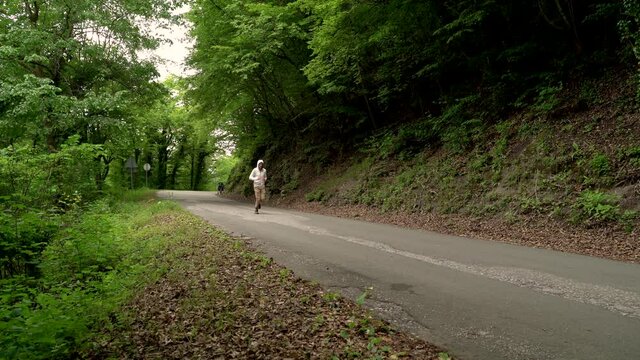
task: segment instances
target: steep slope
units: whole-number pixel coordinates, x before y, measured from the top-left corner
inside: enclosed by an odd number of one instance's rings
[[[267,160],[270,165],[272,202],[296,208],[475,237],[499,240],[636,262],[640,261],[640,118],[634,98],[634,85],[628,73],[615,71],[598,80],[582,79],[510,118],[474,131],[470,142],[458,146],[454,143],[428,143],[424,146],[413,146],[413,137],[422,124],[416,123],[385,130],[360,146],[360,151],[344,158],[311,161],[304,151]]]

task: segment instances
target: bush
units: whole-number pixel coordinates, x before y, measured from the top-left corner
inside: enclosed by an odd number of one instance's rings
[[[469,149],[479,137],[483,134],[484,128],[483,122],[479,119],[475,119],[466,120],[456,125],[448,127],[446,131],[443,132],[442,136],[442,140],[446,147],[454,153],[461,153],[465,150]]]
[[[597,191],[583,191],[579,196],[574,206],[574,218],[579,221],[586,222],[606,222],[618,220],[620,216],[619,200],[617,196]]]
[[[633,0],[623,0],[624,15],[625,15],[618,25],[620,30],[622,40],[627,43],[633,54],[635,55],[636,61],[640,62],[640,2]],[[636,74],[637,84],[637,99],[640,99],[640,73]]]
[[[320,202],[325,200],[329,198],[326,192],[322,189],[317,189],[307,194],[306,193],[305,198],[308,202],[312,202],[316,201]]]
[[[226,184],[229,182],[229,179],[233,169],[237,166],[240,161],[239,157],[233,156],[222,156],[215,159],[214,162],[215,165],[214,170],[212,181],[215,184],[221,183]]]
[[[85,281],[90,279],[99,278],[100,274],[114,269],[119,262],[121,258],[125,256],[121,243],[120,235],[117,230],[118,217],[110,213],[110,209],[105,200],[91,206],[78,223],[71,227],[66,228],[47,248],[43,254],[43,261],[41,268],[46,279],[58,283]]]
[[[562,89],[562,84],[559,84],[555,86],[550,85],[541,87],[538,90],[538,94],[536,98],[535,102],[532,107],[534,111],[540,114],[546,114],[552,111],[560,104],[560,100],[558,95]]]
[[[58,216],[35,209],[27,208],[20,202],[6,202],[0,205],[1,210],[3,206],[5,211],[0,211],[0,280],[18,275],[37,276],[40,254],[59,227],[59,221]]]
[[[49,242],[60,225],[60,216],[77,208],[98,195],[94,175],[98,164],[94,159],[102,151],[99,146],[87,144],[78,144],[80,136],[72,136],[66,143],[62,144],[60,150],[54,153],[39,153],[31,144],[22,144],[0,149],[0,279],[18,275],[37,276],[37,266],[41,252]]]
[[[599,176],[603,176],[608,174],[610,170],[609,160],[607,156],[603,154],[597,154],[590,160],[590,166],[591,170],[595,175]]]
[[[29,359],[78,358],[86,347],[92,346],[92,331],[111,327],[122,305],[133,293],[136,288],[153,278],[156,273],[147,267],[153,262],[159,251],[169,246],[173,238],[158,236],[158,226],[151,228],[147,226],[153,216],[176,208],[175,203],[159,202],[149,206],[130,205],[119,203],[114,208],[103,201],[88,208],[84,214],[69,222],[69,226],[52,241],[43,254],[41,278],[19,276],[0,281],[0,358]]]
[[[454,153],[460,153],[469,148],[480,139],[484,131],[484,122],[482,119],[485,114],[478,110],[480,98],[476,95],[472,95],[457,100],[453,102],[445,109],[440,117],[433,120],[433,124],[434,133],[440,136],[445,146]]]

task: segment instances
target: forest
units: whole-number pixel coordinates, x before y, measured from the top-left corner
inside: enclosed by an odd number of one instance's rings
[[[142,273],[135,263],[142,258],[122,259],[136,247],[119,242],[119,236],[136,223],[122,197],[136,197],[140,188],[212,190],[218,182],[228,183],[230,191],[247,196],[252,191],[246,178],[257,159],[264,158],[270,170],[269,193],[281,197],[301,191],[305,201],[365,204],[382,210],[415,209],[426,212],[522,215],[551,215],[584,226],[615,226],[631,234],[638,227],[638,205],[608,191],[615,188],[634,190],[640,179],[640,2],[636,0],[608,1],[541,0],[533,1],[455,0],[440,1],[408,0],[110,0],[5,0],[0,2],[0,320],[0,349],[19,358],[43,358],[76,355],[92,329],[107,322],[126,296],[115,295],[102,303],[102,311],[80,323],[74,318],[90,307],[97,294],[111,294],[117,288],[134,289],[136,280],[117,282],[118,273]],[[140,56],[166,42],[151,29],[189,23],[194,45],[187,61],[194,75],[160,80],[155,59]],[[350,170],[337,176],[348,182],[349,171],[365,175],[357,187],[346,191],[328,180],[313,188],[303,186],[341,163]],[[536,163],[520,164],[522,172],[512,173],[508,149],[542,134],[546,136],[529,155]],[[495,195],[496,184],[529,184],[536,182],[535,196],[522,189],[506,198]],[[442,182],[432,184],[441,198],[415,187],[415,180],[429,177]],[[599,109],[606,114],[585,123],[572,121],[577,113],[595,114]],[[417,169],[435,154],[441,156],[429,173]],[[476,196],[483,197],[474,209],[463,207]],[[183,16],[174,12],[185,5],[191,9]],[[612,125],[620,132],[597,132]],[[536,186],[546,178],[547,191]],[[552,139],[565,133],[561,145]],[[143,164],[152,166],[146,179]],[[463,186],[455,181],[466,173]],[[463,159],[461,165],[445,159]]]

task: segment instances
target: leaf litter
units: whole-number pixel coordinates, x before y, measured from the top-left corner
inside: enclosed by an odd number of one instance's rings
[[[105,330],[90,357],[97,358],[144,359],[437,359],[443,355],[443,350],[411,335],[397,330],[362,307],[350,300],[326,291],[318,285],[301,279],[287,269],[248,247],[246,240],[230,237],[191,215],[186,214],[154,221],[171,221],[179,234],[182,227],[190,229],[192,235],[179,239],[171,249],[160,254],[157,262],[165,267],[165,273],[157,281],[142,288],[124,310],[125,314],[112,330]]]

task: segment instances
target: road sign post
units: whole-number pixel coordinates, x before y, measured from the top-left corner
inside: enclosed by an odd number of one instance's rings
[[[148,187],[148,173],[151,168],[151,167],[149,163],[145,163],[143,167],[145,171],[146,185],[147,189]]]
[[[125,168],[129,169],[130,170],[131,188],[132,190],[133,188],[133,174],[135,170],[136,172],[137,166],[137,165],[134,157],[129,157],[131,158],[128,158],[125,164]]]

